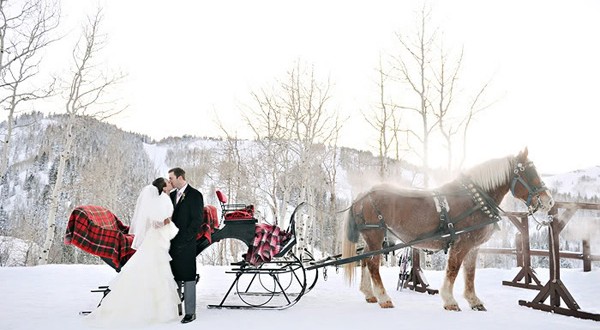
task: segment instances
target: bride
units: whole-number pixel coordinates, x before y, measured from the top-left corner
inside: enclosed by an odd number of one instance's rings
[[[163,178],[157,178],[152,184],[144,187],[139,195],[131,223],[130,233],[135,234],[132,246],[136,252],[123,267],[120,273],[109,284],[110,291],[102,301],[100,306],[85,318],[94,325],[110,326],[117,325],[140,325],[178,320],[178,306],[180,300],[169,262],[171,259],[169,253],[170,240],[177,234],[178,229],[170,220],[173,210],[173,205],[168,194],[173,188],[171,184]]]

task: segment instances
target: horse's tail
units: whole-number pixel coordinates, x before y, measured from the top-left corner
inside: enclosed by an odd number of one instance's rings
[[[345,236],[343,240],[342,247],[342,259],[351,257],[356,256],[356,244],[358,240],[359,233],[351,208],[346,212],[346,216],[344,221],[345,229]],[[352,284],[354,280],[356,263],[354,262],[344,264],[345,277],[348,283],[348,284]]]

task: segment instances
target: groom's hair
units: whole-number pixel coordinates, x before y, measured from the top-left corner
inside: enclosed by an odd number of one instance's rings
[[[182,177],[184,181],[185,179],[185,171],[182,169],[178,167],[170,169],[168,173],[174,172],[175,177]]]
[[[158,193],[159,195],[162,193],[163,189],[167,184],[165,179],[161,177],[159,177],[152,182],[152,185],[156,187],[158,189]]]

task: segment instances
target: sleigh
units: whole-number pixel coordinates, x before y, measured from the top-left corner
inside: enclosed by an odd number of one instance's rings
[[[240,261],[232,263],[232,270],[225,272],[234,276],[233,281],[220,303],[216,305],[209,305],[208,308],[252,308],[277,309],[286,308],[298,302],[300,298],[315,285],[317,277],[315,273],[312,283],[308,284],[306,271],[301,260],[293,254],[292,249],[296,245],[295,224],[295,217],[302,204],[297,207],[292,214],[288,227],[284,230],[274,225],[258,223],[254,215],[254,205],[228,203],[226,196],[222,192],[216,191],[221,210],[221,218],[217,216],[217,207],[208,204],[204,208],[204,219],[196,239],[196,250],[197,256],[213,244],[226,239],[237,239],[249,248]],[[71,213],[63,243],[75,246],[86,252],[99,257],[118,273],[136,251],[131,247],[134,236],[129,233],[129,227],[108,209],[93,205],[77,206]],[[111,290],[106,286],[101,286],[91,292],[101,292],[105,297]]]

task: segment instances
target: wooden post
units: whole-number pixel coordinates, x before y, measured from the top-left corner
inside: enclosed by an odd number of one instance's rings
[[[583,267],[583,271],[586,272],[590,272],[592,267],[592,263],[591,252],[590,243],[589,239],[586,239],[582,240],[582,249]]]
[[[522,212],[517,215],[509,215],[508,218],[516,227],[519,231],[520,239],[517,238],[516,246],[517,252],[517,264],[522,267],[519,272],[512,281],[503,281],[502,285],[512,286],[530,289],[541,289],[542,287],[541,283],[531,266],[530,246],[529,237],[528,214]],[[519,250],[521,253],[521,259],[519,263]],[[519,282],[523,279],[523,283]]]
[[[425,278],[425,277],[420,266],[420,250],[412,247],[412,266],[408,281],[405,282],[404,287],[419,292],[426,292],[433,295],[440,292],[436,289],[432,289],[428,288],[429,284]]]
[[[523,245],[523,240],[521,232],[517,232],[515,235],[515,242],[516,256],[517,266],[520,267],[524,267]]]
[[[519,305],[521,305],[540,310],[586,319],[590,319],[600,321],[600,314],[596,314],[580,311],[580,307],[571,295],[560,278],[560,261],[559,238],[560,233],[574,213],[573,209],[568,209],[561,215],[565,217],[564,220],[557,216],[558,210],[557,204],[549,211],[548,215],[554,217],[548,227],[549,247],[550,251],[549,266],[550,275],[549,280],[534,299],[530,302],[519,300]],[[567,308],[560,307],[561,299],[567,306]],[[549,297],[550,303],[548,306],[543,302]]]

